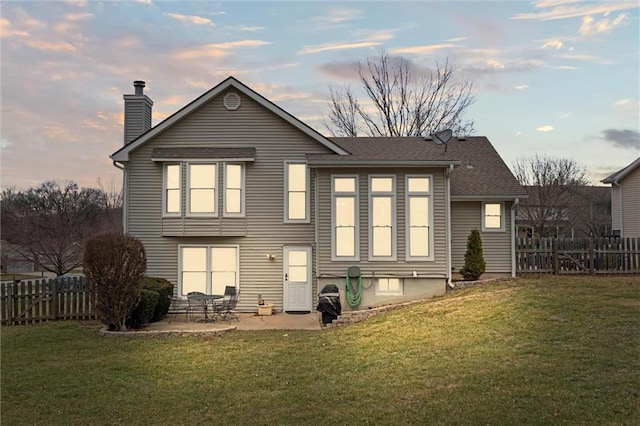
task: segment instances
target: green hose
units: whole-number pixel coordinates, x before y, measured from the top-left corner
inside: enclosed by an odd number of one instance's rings
[[[345,278],[346,296],[346,300],[350,307],[354,308],[359,306],[361,302],[362,294],[362,277],[360,274],[358,277],[358,282],[356,290],[354,294],[351,285],[351,280],[348,274]]]

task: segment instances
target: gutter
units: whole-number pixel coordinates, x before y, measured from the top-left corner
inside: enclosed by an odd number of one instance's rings
[[[515,278],[516,276],[516,264],[515,257],[516,259],[515,252],[516,251],[515,244],[515,240],[516,236],[515,232],[516,230],[515,219],[516,213],[516,209],[519,204],[519,198],[515,198],[513,203],[511,207],[511,276]]]
[[[127,168],[125,164],[120,164],[115,160],[113,160],[113,166],[123,171],[123,185],[122,189],[123,199],[123,232],[126,234],[128,231],[128,223],[127,219],[128,205],[128,198],[126,192],[126,188],[128,188],[128,172]]]

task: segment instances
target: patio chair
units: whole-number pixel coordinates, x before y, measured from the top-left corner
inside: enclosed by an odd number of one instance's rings
[[[185,314],[185,322],[187,322],[190,314],[190,306],[188,300],[173,296],[170,299],[170,305],[168,313],[169,313],[168,318],[168,322],[170,322],[174,319],[180,314]]]
[[[189,292],[187,295],[187,299],[189,307],[188,308],[191,319],[195,321],[200,318],[205,318],[206,308],[205,302],[206,303],[202,297],[205,294],[201,292]]]
[[[223,298],[220,302],[217,302],[214,306],[215,314],[217,318],[222,320],[229,321],[229,318],[235,319],[239,321],[238,315],[234,312],[236,308],[238,299],[239,292],[236,290],[235,286],[226,286]]]

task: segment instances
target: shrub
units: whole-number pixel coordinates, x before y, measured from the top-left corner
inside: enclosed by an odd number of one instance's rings
[[[138,239],[118,232],[110,232],[96,235],[87,241],[84,254],[84,269],[89,289],[93,296],[96,304],[96,309],[103,323],[113,330],[126,331],[126,320],[138,303],[140,296],[141,284],[146,268],[146,256],[144,247]]]
[[[156,291],[143,288],[140,293],[140,301],[126,322],[127,326],[131,328],[139,328],[143,325],[153,321],[152,320],[160,297],[160,294]]]
[[[467,241],[467,248],[465,254],[465,262],[464,267],[459,271],[465,280],[477,280],[485,272],[486,264],[483,255],[482,241],[480,236],[480,232],[476,229],[471,231]]]
[[[141,288],[155,291],[159,293],[159,297],[154,314],[150,322],[156,322],[166,317],[170,306],[170,299],[173,294],[173,284],[169,281],[163,278],[153,277],[145,277]]]

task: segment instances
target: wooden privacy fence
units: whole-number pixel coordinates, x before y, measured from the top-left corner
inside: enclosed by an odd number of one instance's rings
[[[609,238],[583,239],[543,238],[516,238],[516,264],[518,273],[589,274],[614,274],[618,273],[633,274],[640,274],[640,238],[626,238],[613,237]]]
[[[2,325],[31,324],[49,320],[70,319],[95,319],[96,315],[93,301],[86,285],[85,279],[81,277],[70,277],[66,278],[18,281],[0,284],[0,321]]]

